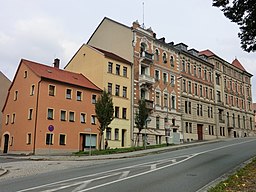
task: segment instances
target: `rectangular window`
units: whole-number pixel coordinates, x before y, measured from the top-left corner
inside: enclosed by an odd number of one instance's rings
[[[27,136],[27,145],[30,145],[31,143],[32,138],[31,133],[28,133]]]
[[[66,92],[66,99],[71,99],[72,91],[71,89],[67,89]]]
[[[203,108],[201,104],[200,107],[200,116],[203,116]]]
[[[112,94],[112,83],[108,83],[108,92],[111,96]]]
[[[92,97],[92,104],[95,104],[97,100],[97,96],[93,94]]]
[[[200,93],[200,97],[204,96],[203,95],[202,85],[200,85],[199,88]]]
[[[66,143],[66,135],[62,134],[60,134],[59,137],[59,145],[65,145]]]
[[[55,86],[53,85],[49,85],[49,96],[54,96],[55,94]]]
[[[188,113],[188,101],[185,101],[185,113]]]
[[[167,73],[163,73],[163,81],[165,85],[168,81],[167,77]]]
[[[115,140],[119,140],[119,129],[115,129]]]
[[[15,102],[18,98],[18,93],[17,89],[14,93],[14,100]]]
[[[109,62],[108,63],[108,73],[112,73],[113,72],[112,67],[113,69],[113,63]]]
[[[127,87],[124,86],[123,89],[123,97],[126,98],[127,98]]]
[[[106,138],[107,140],[111,140],[111,128],[106,128]]]
[[[213,97],[213,92],[211,88],[210,90],[210,98],[212,101]]]
[[[186,80],[183,80],[183,91],[186,92]]]
[[[160,93],[158,92],[156,92],[156,105],[160,105]]]
[[[116,75],[120,75],[120,65],[116,64]]]
[[[61,121],[66,121],[66,111],[62,110],[61,111]]]
[[[49,108],[48,110],[47,117],[48,120],[53,120],[54,118],[54,110]]]
[[[155,80],[158,81],[160,80],[159,71],[157,70],[155,70]]]
[[[80,116],[80,122],[82,123],[86,123],[86,114],[85,113],[81,113]]]
[[[168,94],[164,94],[164,107],[168,107]]]
[[[189,126],[188,128],[189,123],[187,122],[185,122],[185,127],[186,133],[189,133]]]
[[[170,83],[173,87],[175,83],[175,78],[172,74],[171,76],[171,80]]]
[[[71,111],[69,113],[69,122],[74,122],[75,120],[75,113]]]
[[[126,77],[127,77],[127,67],[123,67],[123,76]]]
[[[9,124],[9,119],[10,115],[6,115],[6,119],[5,123],[6,125]]]
[[[76,96],[77,101],[81,101],[82,99],[82,92],[81,91],[77,91],[77,98]]]
[[[127,118],[127,108],[123,108],[122,111],[122,118],[125,119]]]
[[[32,85],[31,87],[30,96],[33,96],[35,92],[35,85]]]
[[[53,134],[51,133],[47,133],[46,136],[46,145],[53,145]]]
[[[189,123],[189,132],[192,133],[192,123]]]
[[[217,91],[217,101],[220,102],[221,102],[221,95],[220,91]]]
[[[176,101],[175,96],[173,96],[171,98],[172,102],[171,106],[172,104],[172,109],[175,109],[175,99]]]
[[[28,114],[28,120],[32,120],[33,109],[29,109]]]
[[[192,94],[190,93],[192,92],[191,85],[191,81],[188,81],[188,93]]]
[[[120,92],[120,85],[116,85],[115,90],[115,95],[118,96],[119,96]]]
[[[197,104],[197,114],[199,117],[200,113],[200,106],[201,105]]]
[[[156,129],[159,129],[160,127],[160,117],[156,117]]]
[[[115,107],[115,117],[118,118],[119,118],[119,107]]]
[[[93,115],[91,117],[91,124],[95,125],[96,123],[96,117],[97,116]]]
[[[218,74],[216,74],[216,84],[219,85],[220,85],[220,75]]]
[[[24,78],[27,78],[28,74],[28,72],[26,71],[24,71]]]
[[[195,95],[198,95],[198,87],[196,83],[195,85],[195,91],[194,89]]]

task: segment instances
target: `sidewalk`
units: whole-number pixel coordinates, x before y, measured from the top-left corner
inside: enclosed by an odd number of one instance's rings
[[[28,156],[16,155],[10,155],[0,154],[1,157],[8,159],[17,159],[20,161],[13,161],[2,163],[0,165],[0,178],[2,175],[2,179],[6,179],[10,178],[26,176],[46,172],[74,167],[96,164],[106,160],[115,159],[130,158],[142,156],[153,153],[161,153],[169,151],[172,151],[204,144],[225,141],[221,139],[216,140],[196,142],[177,145],[173,145],[160,148],[149,149],[137,151],[126,153],[120,153],[107,155],[87,156],[63,155],[32,155]]]

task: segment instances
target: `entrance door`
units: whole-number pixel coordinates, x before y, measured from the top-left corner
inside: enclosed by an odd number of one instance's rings
[[[197,130],[198,136],[198,140],[203,140],[203,125],[201,124],[197,124]]]
[[[9,136],[10,135],[6,134],[4,136],[4,149],[3,153],[7,153],[8,151],[9,140]]]
[[[122,135],[121,142],[121,146],[124,147],[125,145],[125,136],[126,130],[123,130],[122,128]]]

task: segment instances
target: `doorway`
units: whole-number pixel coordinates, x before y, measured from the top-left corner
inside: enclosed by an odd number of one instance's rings
[[[203,140],[203,125],[201,124],[197,124],[197,128],[198,138],[199,141]]]
[[[7,153],[8,152],[9,140],[9,136],[10,135],[6,134],[4,136],[4,148],[3,153]]]

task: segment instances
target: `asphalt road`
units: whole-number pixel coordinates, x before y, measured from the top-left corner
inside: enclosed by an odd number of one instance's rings
[[[182,192],[193,192],[200,191],[203,187],[236,167],[256,155],[256,140],[253,138],[244,138],[204,145],[158,154],[153,154],[141,157],[115,160],[109,160],[107,163],[82,167],[47,173],[35,176],[26,177],[0,182],[0,192],[7,192],[17,191],[21,192],[42,191],[48,192],[59,191],[75,191],[112,192],[124,192],[128,191],[139,192],[159,192],[163,191]]]

